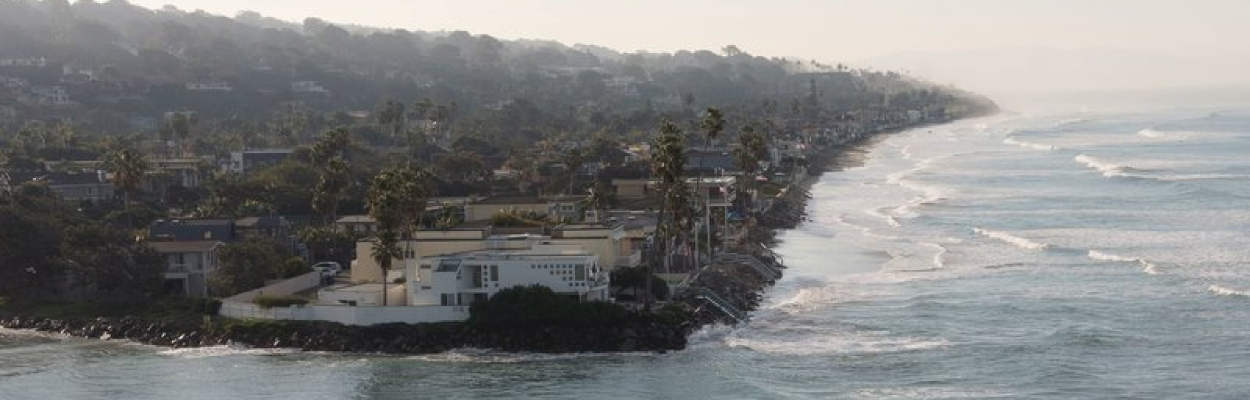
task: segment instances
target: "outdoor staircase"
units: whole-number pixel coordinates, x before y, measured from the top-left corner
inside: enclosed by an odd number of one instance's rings
[[[695,295],[695,298],[702,299],[714,306],[726,315],[734,319],[739,323],[749,322],[749,315],[735,307],[722,297],[714,292],[706,288],[699,288]]]
[[[748,254],[730,253],[721,253],[716,256],[715,261],[718,263],[728,263],[744,265],[752,269],[766,280],[773,281],[782,277],[782,272],[772,265],[766,264],[762,262],[754,256]]]

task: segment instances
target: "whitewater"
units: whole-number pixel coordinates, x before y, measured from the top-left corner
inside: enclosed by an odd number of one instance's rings
[[[225,347],[181,350],[0,330],[0,399],[79,398],[186,399],[251,398],[343,399],[474,398],[682,399],[692,398],[799,399],[1071,399],[1075,398],[1192,399],[1250,397],[1250,236],[1250,109],[1209,109],[1017,113],[899,132],[865,145],[863,159],[822,176],[812,187],[807,222],[780,235],[777,250],[789,267],[746,326],[714,326],[694,335],[688,350],[666,353],[543,355],[467,350],[413,357],[265,350]]]

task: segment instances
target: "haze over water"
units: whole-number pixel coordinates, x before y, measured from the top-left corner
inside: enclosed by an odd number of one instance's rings
[[[809,221],[782,236],[778,251],[791,266],[748,326],[720,327],[696,334],[689,350],[665,354],[583,355],[556,356],[499,354],[470,350],[416,357],[299,353],[220,348],[177,350],[0,330],[0,391],[6,399],[81,398],[302,398],[859,398],[1242,398],[1250,395],[1250,308],[1250,253],[1245,252],[1250,216],[1250,107],[1195,108],[1011,114],[920,129],[890,136],[868,148],[864,165],[824,175],[814,187]]]

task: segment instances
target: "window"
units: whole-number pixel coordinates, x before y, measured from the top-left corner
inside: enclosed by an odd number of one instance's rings
[[[445,293],[440,295],[441,301],[440,305],[445,306],[455,306],[456,294],[451,294]]]
[[[490,280],[492,281],[496,281],[496,283],[499,279],[499,274],[498,265],[491,265],[490,268]]]

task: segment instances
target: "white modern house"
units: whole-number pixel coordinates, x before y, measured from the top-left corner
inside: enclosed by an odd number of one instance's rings
[[[534,242],[527,250],[512,250],[496,249],[470,252],[423,259],[419,265],[409,267],[405,273],[408,278],[407,293],[409,306],[466,306],[486,300],[501,290],[517,286],[544,285],[559,294],[587,301],[608,300],[609,274],[599,263],[599,256],[574,245],[556,245],[549,242]]]
[[[166,290],[192,297],[204,297],[208,295],[208,288],[207,279],[210,273],[217,268],[217,252],[224,244],[219,241],[183,241],[149,242],[149,246],[166,258],[166,269],[164,274]]]
[[[554,244],[546,237],[526,235],[524,240],[494,240],[485,250],[471,250],[418,259],[387,275],[389,284],[368,281],[349,284],[338,284],[318,289],[316,300],[309,305],[266,309],[251,302],[258,295],[288,295],[318,287],[319,280],[315,273],[299,277],[223,300],[221,315],[236,318],[246,318],[331,321],[350,325],[371,325],[387,323],[418,323],[466,320],[472,303],[486,300],[500,291],[511,287],[539,285],[549,287],[556,293],[585,301],[609,301],[609,273],[599,262],[599,255],[575,244]]]

